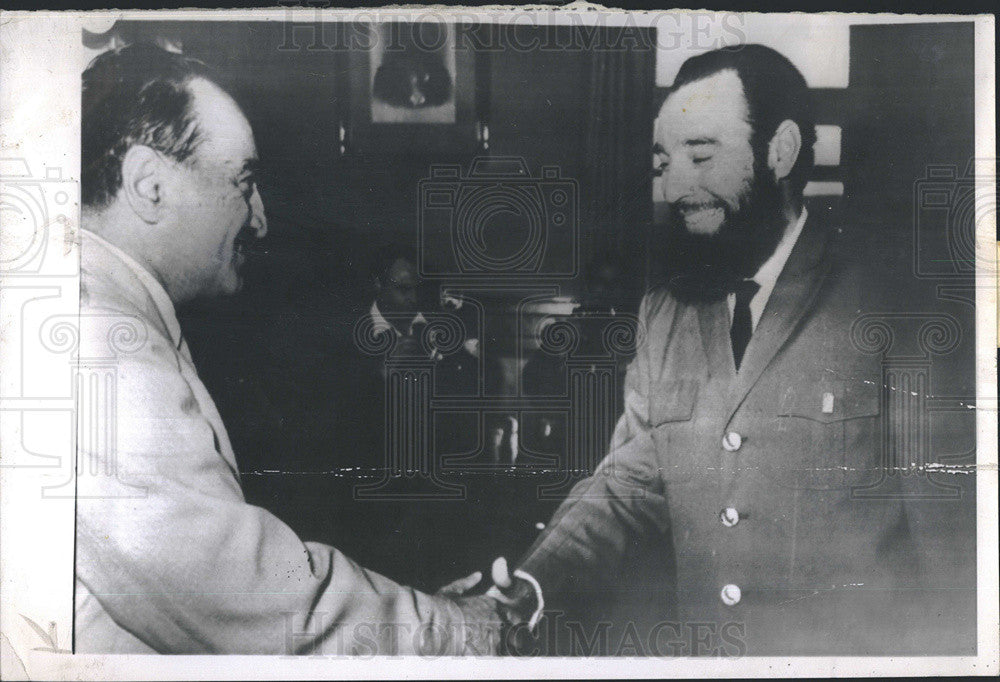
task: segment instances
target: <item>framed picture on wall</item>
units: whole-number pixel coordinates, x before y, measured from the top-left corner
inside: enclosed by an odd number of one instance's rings
[[[431,22],[392,22],[364,27],[368,40],[361,42],[349,52],[350,81],[349,120],[345,135],[347,152],[444,152],[459,153],[476,151],[482,131],[477,111],[477,72],[476,55],[470,46],[459,44],[454,24]]]

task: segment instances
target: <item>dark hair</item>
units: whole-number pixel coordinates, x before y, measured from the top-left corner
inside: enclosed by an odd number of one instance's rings
[[[206,78],[219,86],[217,78],[203,62],[168,51],[149,43],[136,43],[98,55],[83,73],[81,141],[82,148],[81,189],[83,205],[97,208],[107,206],[122,185],[122,161],[129,148],[138,144],[149,146],[180,162],[187,160],[195,152],[201,137],[192,110],[192,95],[187,84],[194,78]]]
[[[415,247],[399,244],[389,244],[380,247],[372,253],[369,274],[373,282],[377,279],[383,286],[392,267],[397,261],[404,260],[410,263],[413,267],[417,267],[417,253]]]
[[[791,188],[797,197],[801,195],[814,162],[814,145],[816,137],[812,95],[803,76],[787,58],[773,49],[757,44],[749,44],[707,52],[690,58],[682,64],[670,93],[683,86],[727,70],[734,70],[741,80],[749,111],[749,121],[753,130],[751,142],[756,158],[766,159],[768,144],[782,121],[791,119],[799,126],[802,140],[800,153],[788,177]]]

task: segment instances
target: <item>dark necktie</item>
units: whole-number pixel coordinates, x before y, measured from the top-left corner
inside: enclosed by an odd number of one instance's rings
[[[759,284],[752,280],[743,280],[738,284],[735,293],[736,297],[732,323],[730,332],[735,366],[738,371],[752,333],[752,319],[749,304],[760,288]]]

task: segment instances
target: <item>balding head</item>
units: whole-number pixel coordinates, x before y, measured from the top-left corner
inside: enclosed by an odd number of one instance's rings
[[[93,62],[84,75],[84,227],[98,232],[152,271],[175,302],[238,291],[242,284],[239,271],[245,259],[245,246],[266,232],[263,204],[256,185],[257,152],[250,124],[238,105],[201,63],[151,46],[137,45],[102,55]]]

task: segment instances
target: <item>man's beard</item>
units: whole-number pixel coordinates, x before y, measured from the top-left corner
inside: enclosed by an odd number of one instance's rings
[[[762,264],[773,254],[783,234],[785,226],[781,188],[765,172],[757,171],[749,189],[743,195],[736,210],[720,202],[718,207],[723,209],[725,216],[720,228],[713,234],[694,234],[686,227],[680,204],[674,204],[669,207],[668,223],[665,227],[664,254],[664,274],[667,285],[674,296],[684,302],[708,302],[722,299],[734,291],[738,282],[754,275]]]

